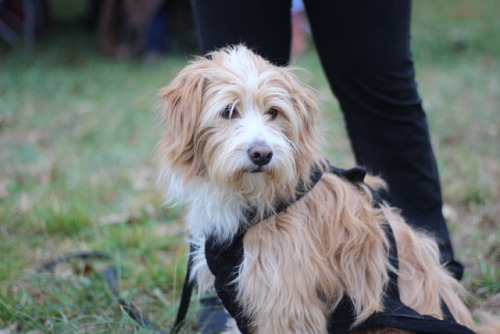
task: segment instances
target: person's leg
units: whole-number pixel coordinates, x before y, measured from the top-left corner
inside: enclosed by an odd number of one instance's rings
[[[200,0],[191,0],[193,10],[195,18],[200,49],[203,54],[218,48],[242,43],[267,59],[278,65],[287,65],[290,56],[291,28],[290,12],[291,0],[278,0],[274,1],[266,0],[237,1],[227,0],[216,0],[212,1]]]
[[[370,172],[382,175],[389,184],[389,193],[384,194],[385,199],[398,208],[413,226],[425,229],[438,236],[443,261],[449,263],[448,268],[458,277],[462,276],[463,267],[453,259],[453,252],[447,228],[442,212],[442,198],[438,173],[431,145],[426,118],[416,87],[410,44],[411,0],[388,0],[372,1],[350,0],[310,0],[305,2],[316,46],[331,87],[341,106],[357,162],[368,168]]]

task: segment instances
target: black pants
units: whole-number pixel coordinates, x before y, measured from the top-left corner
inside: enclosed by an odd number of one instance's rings
[[[442,198],[437,167],[429,136],[428,125],[414,77],[414,67],[410,47],[411,0],[304,0],[316,47],[330,85],[341,106],[357,162],[373,173],[383,176],[389,185],[390,193],[384,194],[386,200],[402,210],[404,216],[412,225],[429,231],[438,237],[443,260],[458,278],[462,276],[463,267],[453,260],[453,252],[446,224],[442,214]],[[291,38],[290,0],[192,0],[193,10],[197,24],[200,47],[203,53],[232,44],[243,43],[277,65],[286,65],[289,61]]]

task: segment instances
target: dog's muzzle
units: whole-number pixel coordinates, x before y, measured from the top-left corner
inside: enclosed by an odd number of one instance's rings
[[[248,149],[248,155],[252,162],[256,165],[260,167],[267,165],[272,159],[273,155],[273,151],[272,149],[267,143],[263,142],[258,142],[254,144]]]

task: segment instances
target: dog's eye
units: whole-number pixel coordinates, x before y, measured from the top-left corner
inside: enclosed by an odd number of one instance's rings
[[[229,106],[228,106],[223,110],[222,110],[220,114],[222,118],[229,119],[235,118],[238,117],[238,112],[236,108]]]
[[[270,117],[272,121],[274,119],[278,116],[278,112],[279,113],[277,109],[273,108],[272,108],[268,110],[267,113]]]

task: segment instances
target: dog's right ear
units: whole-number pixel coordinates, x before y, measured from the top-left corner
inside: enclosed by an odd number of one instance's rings
[[[182,70],[170,85],[160,90],[160,96],[163,101],[163,106],[162,115],[170,124],[170,128],[165,134],[162,144],[162,153],[167,160],[174,166],[181,167],[182,166],[190,168],[190,173],[197,172],[193,170],[202,166],[194,166],[194,144],[196,128],[200,117],[202,107],[203,95],[206,80],[202,73],[205,66],[206,61],[200,60],[193,63]]]

